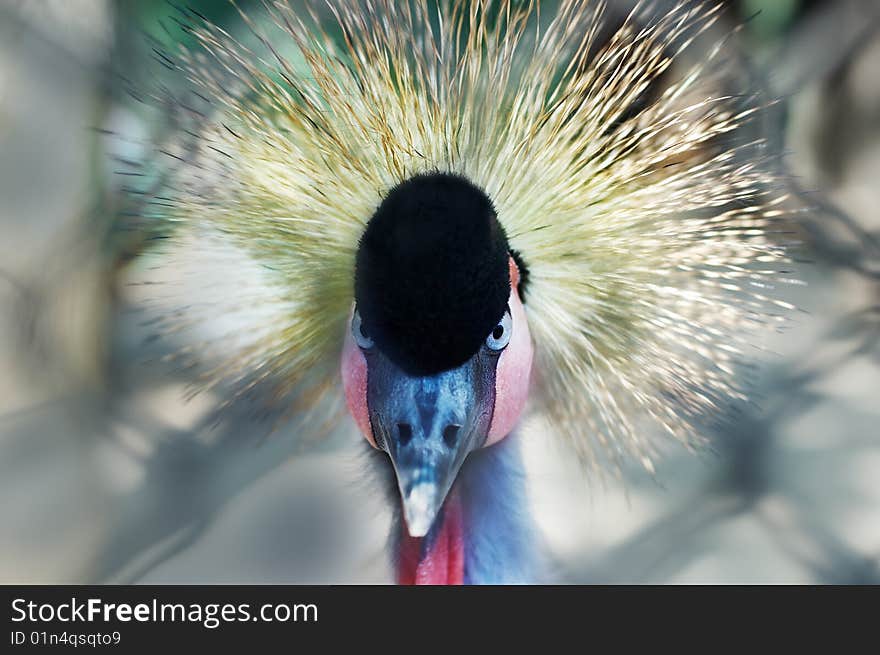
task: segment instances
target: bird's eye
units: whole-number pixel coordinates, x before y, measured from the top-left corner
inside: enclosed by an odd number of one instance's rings
[[[500,322],[495,326],[486,339],[486,344],[489,349],[495,351],[499,351],[505,348],[508,344],[512,335],[512,318],[508,309],[503,316]]]
[[[367,350],[373,347],[374,341],[364,330],[359,312],[355,310],[352,321],[352,334],[357,345],[362,349]]]

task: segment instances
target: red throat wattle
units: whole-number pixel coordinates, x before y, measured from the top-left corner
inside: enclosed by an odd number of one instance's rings
[[[464,583],[464,552],[462,510],[457,492],[453,488],[445,502],[439,530],[424,538],[410,537],[404,524],[400,546],[398,569],[398,583],[404,585],[460,585]]]

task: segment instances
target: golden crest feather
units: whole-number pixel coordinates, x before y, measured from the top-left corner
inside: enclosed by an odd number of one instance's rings
[[[718,66],[719,44],[700,62],[675,72],[675,80],[633,116],[627,112],[660,76],[670,74],[682,51],[719,18],[720,5],[684,1],[659,16],[644,3],[602,44],[603,3],[586,0],[563,0],[553,15],[511,0],[442,3],[373,1],[329,3],[330,20],[316,4],[303,13],[282,2],[266,3],[271,35],[243,13],[260,46],[249,47],[216,26],[196,19],[189,29],[200,47],[176,53],[177,64],[212,110],[200,118],[195,149],[183,154],[161,189],[162,203],[150,211],[175,223],[173,241],[214,262],[229,289],[194,304],[167,292],[164,302],[184,308],[168,313],[164,331],[215,324],[191,351],[217,358],[204,383],[231,382],[238,393],[259,392],[265,401],[311,407],[327,394],[338,399],[338,357],[351,306],[354,258],[363,228],[387,190],[416,173],[439,170],[460,173],[488,192],[513,247],[529,267],[526,307],[536,350],[536,382],[541,391],[533,409],[588,462],[633,454],[651,469],[651,434],[659,430],[684,443],[692,442],[692,421],[714,410],[723,399],[739,394],[734,361],[746,351],[748,330],[765,327],[786,304],[770,296],[786,254],[768,233],[784,213],[785,197],[757,155],[760,143],[724,141],[755,113],[755,104],[720,94],[707,83]],[[281,43],[295,45],[295,54],[282,54]]]

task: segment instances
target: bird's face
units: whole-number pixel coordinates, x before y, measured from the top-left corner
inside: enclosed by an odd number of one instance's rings
[[[467,268],[479,261],[462,261],[446,250],[460,242],[460,234],[448,239],[449,222],[443,220],[443,234],[419,230],[402,238],[405,252],[400,252],[401,222],[410,230],[413,217],[400,214],[401,208],[415,212],[415,221],[443,219],[449,211],[457,210],[464,220],[485,218],[456,203],[455,194],[461,194],[460,182],[440,179],[407,191],[417,191],[421,200],[412,205],[390,195],[392,213],[401,215],[375,233],[367,232],[360,248],[368,250],[358,267],[369,270],[357,283],[375,287],[386,264],[408,279],[382,293],[381,289],[363,288],[353,309],[342,355],[342,372],[349,409],[369,443],[389,454],[397,479],[409,535],[423,537],[430,529],[468,453],[499,441],[512,430],[526,402],[533,351],[523,304],[519,293],[520,271],[513,257],[505,251],[503,271],[495,267],[494,280],[482,283],[470,276],[443,269],[458,262]],[[499,314],[478,340],[454,332],[474,333],[473,322],[486,321],[487,311],[463,297],[475,293],[469,280],[492,297],[485,302],[497,304],[499,288],[504,290]],[[397,310],[395,299],[431,315],[437,320]],[[424,285],[422,299],[407,298],[407,281],[415,290]],[[491,269],[497,253],[489,252],[485,266]],[[420,344],[400,343],[413,337],[421,340]],[[371,240],[379,237],[380,247],[371,247]],[[431,282],[431,275],[446,278]],[[427,307],[434,301],[441,307]],[[378,256],[384,261],[368,261]]]

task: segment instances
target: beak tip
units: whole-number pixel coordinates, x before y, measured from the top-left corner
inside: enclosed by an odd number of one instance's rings
[[[415,486],[405,495],[403,500],[404,516],[408,531],[411,537],[419,538],[426,536],[434,522],[442,501],[439,497],[437,486],[429,483],[422,483]]]

